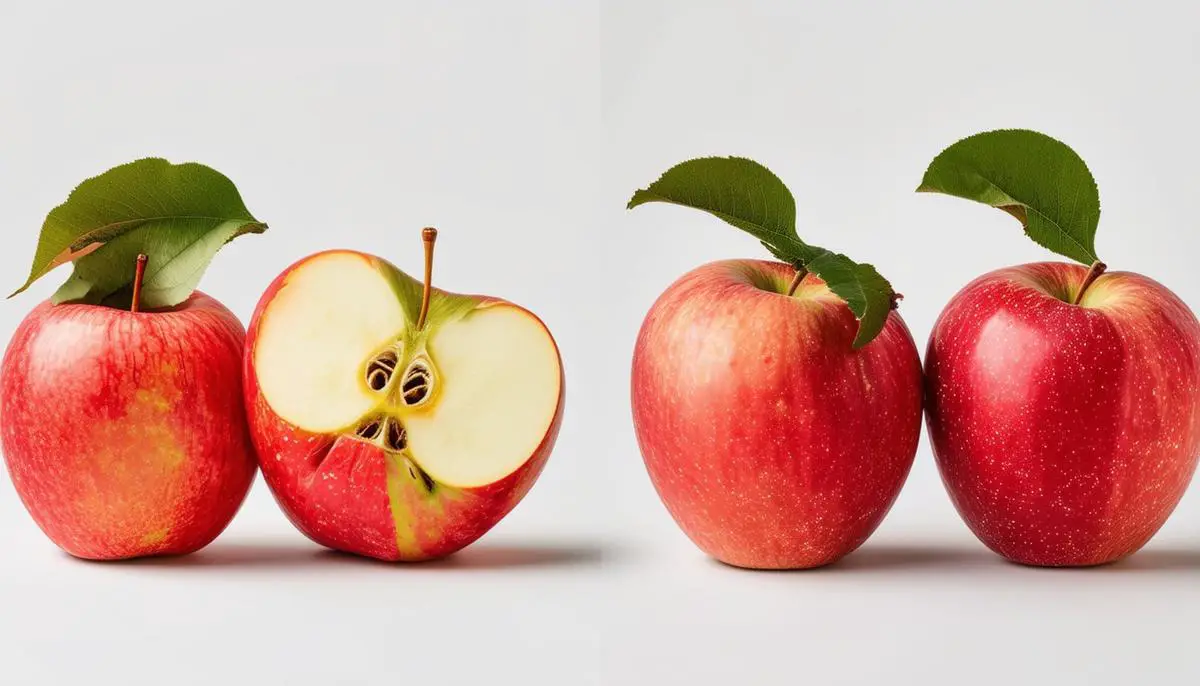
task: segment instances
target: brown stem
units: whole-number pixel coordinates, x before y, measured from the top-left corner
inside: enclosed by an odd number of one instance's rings
[[[140,301],[143,285],[144,275],[148,259],[147,255],[143,254],[139,254],[136,261],[135,274],[134,278],[130,311],[136,314],[140,309]]]
[[[803,280],[807,275],[809,273],[807,269],[802,266],[797,268],[795,275],[789,286],[787,293],[789,297],[793,295]]]
[[[427,227],[422,230],[422,238],[424,245],[424,253],[425,257],[423,289],[421,306],[417,326],[418,330],[423,329],[428,312],[431,295],[434,245],[437,237],[437,230],[432,227]]]
[[[1091,265],[1074,299],[1072,304],[1076,305],[1080,304],[1088,288],[1093,284],[1096,279],[1104,273],[1107,267],[1103,262],[1097,260]]]

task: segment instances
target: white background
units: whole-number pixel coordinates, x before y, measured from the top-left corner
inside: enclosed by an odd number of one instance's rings
[[[526,683],[531,684],[1192,683],[1200,673],[1194,629],[1200,619],[1200,497],[1193,492],[1145,551],[1119,566],[1083,571],[1032,570],[1001,563],[972,538],[947,501],[925,442],[895,510],[864,548],[835,567],[807,573],[755,573],[729,569],[704,558],[676,528],[653,493],[637,452],[628,410],[628,366],[637,327],[654,298],[681,273],[711,259],[765,255],[753,240],[710,218],[672,206],[622,210],[630,193],[682,158],[739,153],[769,164],[797,195],[801,236],[875,264],[906,297],[901,310],[921,348],[945,300],[974,276],[1002,265],[1053,258],[1024,237],[1009,216],[961,201],[912,193],[926,164],[943,146],[978,130],[1014,126],[1040,129],[1069,142],[1090,163],[1105,205],[1096,247],[1110,266],[1151,275],[1200,308],[1194,191],[1200,184],[1198,8],[1149,1],[1121,11],[1086,2],[933,3],[545,2],[324,4],[320,9],[209,1],[197,9],[113,1],[88,7],[0,3],[0,203],[4,219],[0,272],[9,289],[24,280],[42,218],[79,180],[121,162],[150,154],[208,163],[232,177],[270,232],[233,242],[214,262],[201,286],[247,320],[260,292],[283,267],[314,250],[342,246],[375,252],[417,272],[421,225],[441,227],[436,280],[445,288],[503,296],[537,311],[553,329],[566,358],[569,402],[557,449],[535,490],[493,533],[449,562],[419,566],[388,566],[321,551],[290,528],[260,481],[229,530],[205,552],[177,560],[103,565],[75,561],[58,552],[33,525],[5,479],[0,486],[0,681],[4,683]],[[0,308],[0,337],[67,275],[64,269]]]

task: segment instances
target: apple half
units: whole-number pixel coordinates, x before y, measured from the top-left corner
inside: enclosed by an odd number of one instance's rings
[[[351,251],[327,251],[303,259],[281,274],[262,297],[251,324],[245,360],[246,396],[252,434],[266,481],[290,520],[311,539],[327,547],[387,560],[422,560],[451,554],[477,539],[508,513],[532,486],[553,447],[563,412],[564,380],[559,350],[544,323],[529,311],[500,299],[447,293],[429,287],[434,231],[426,230],[426,283],[413,279],[382,258]]]

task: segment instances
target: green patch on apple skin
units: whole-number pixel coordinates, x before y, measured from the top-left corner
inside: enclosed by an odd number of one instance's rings
[[[411,472],[406,462],[411,460],[419,469],[419,462],[406,453],[385,453],[387,489],[396,535],[397,552],[402,560],[426,560],[430,555],[421,547],[416,528],[418,522],[442,522],[446,505],[450,502],[461,500],[464,494],[458,489],[435,482],[428,475]],[[431,482],[434,488],[429,488]]]
[[[395,529],[397,552],[403,558],[417,557],[421,554],[417,536],[410,523],[413,518],[405,496],[405,491],[411,481],[408,477],[406,467],[402,464],[403,456],[385,452],[386,470],[386,486]]]
[[[674,166],[648,187],[635,192],[627,205],[627,210],[651,202],[662,202],[694,208],[708,213],[754,236],[778,259],[796,267],[799,279],[810,272],[821,278],[832,292],[844,301],[859,321],[859,329],[852,345],[856,349],[866,345],[881,332],[898,298],[888,281],[870,264],[855,262],[844,255],[805,243],[798,237],[795,227],[795,200],[786,185],[766,167],[752,160],[735,157],[710,157],[689,160]]]
[[[115,436],[124,436],[129,440],[129,427],[138,427],[136,433],[148,457],[152,456],[165,468],[173,471],[179,469],[187,460],[187,454],[172,423],[172,414],[175,408],[183,399],[182,393],[174,385],[174,376],[164,376],[158,384],[136,389],[124,410],[126,422],[110,422],[99,424],[97,430]],[[109,444],[120,444],[121,439],[114,437]],[[164,372],[174,365],[162,365]],[[107,458],[109,464],[114,467],[118,464]]]
[[[1049,250],[1086,265],[1100,262],[1093,244],[1100,215],[1100,204],[1096,182],[1083,160],[1067,145],[1051,137],[1034,131],[1010,129],[985,132],[962,139],[939,153],[929,166],[917,191],[946,194],[982,203],[1006,211],[1021,222],[1028,237]]]
[[[268,227],[250,214],[233,183],[217,171],[196,163],[174,165],[163,159],[148,158],[115,167],[78,185],[65,202],[49,212],[43,224],[30,273],[25,283],[11,295],[17,295],[61,263],[74,262],[73,274],[51,298],[56,303],[86,303],[127,309],[131,303],[136,259],[141,253],[148,257],[139,305],[145,309],[173,307],[189,298],[217,250],[239,235],[264,232]]]
[[[159,413],[166,413],[172,408],[173,404],[163,393],[157,390],[145,389],[138,389],[135,394],[134,401],[140,405],[145,406]]]
[[[166,540],[169,534],[169,528],[161,528],[149,532],[141,538],[140,543],[143,546],[154,546],[160,544]]]

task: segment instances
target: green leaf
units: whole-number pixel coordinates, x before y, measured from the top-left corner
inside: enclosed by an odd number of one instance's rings
[[[765,167],[749,159],[732,157],[724,158],[713,157],[689,160],[673,167],[647,188],[636,191],[627,205],[628,210],[648,202],[667,202],[705,211],[754,236],[772,249],[792,256],[808,248],[798,238],[795,229],[795,202],[791,193],[781,180]],[[795,257],[788,257],[785,261],[794,261]]]
[[[860,348],[875,338],[885,326],[889,313],[895,306],[898,296],[894,293],[890,284],[871,264],[856,263],[844,255],[820,249],[820,253],[804,265],[807,269],[821,278],[833,292],[846,302],[859,321],[859,328],[853,344],[855,348]]]
[[[1100,213],[1100,205],[1096,183],[1083,160],[1068,146],[1044,134],[1026,130],[998,130],[979,134],[960,140],[939,154],[926,171],[918,192],[939,192],[983,203],[1006,211],[1023,223],[1026,233],[1032,240],[1056,253],[1086,264],[1099,261],[1093,244]]]
[[[209,167],[193,163],[174,165],[162,159],[149,158],[118,166],[80,184],[64,203],[51,211],[44,222],[30,275],[15,295],[59,265],[74,261],[74,272],[52,298],[55,303],[78,302],[125,307],[129,306],[137,254],[146,254],[148,258],[140,305],[147,309],[173,306],[189,298],[215,253],[227,242],[245,233],[260,233],[268,228],[249,213],[232,181]]]
[[[160,224],[142,226],[113,239],[88,255],[76,261],[73,274],[52,297],[53,302],[83,302],[126,308],[130,307],[132,295],[132,275],[129,266],[135,264],[139,253],[148,256],[140,302],[144,308],[167,307],[182,302],[190,296],[215,253],[228,241],[245,233],[260,233],[266,228],[264,224],[227,221],[214,227],[197,223],[184,223],[168,226]]]
[[[824,280],[831,291],[844,300],[860,322],[853,347],[859,348],[873,340],[883,328],[897,298],[890,285],[871,265],[856,263],[845,256],[806,243],[799,238],[795,229],[795,200],[786,185],[767,168],[749,159],[733,157],[710,157],[686,161],[671,168],[647,188],[636,191],[627,205],[628,210],[649,202],[663,202],[702,210],[754,236],[778,259],[810,272]]]

